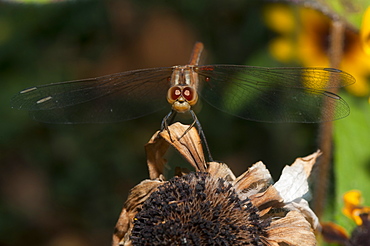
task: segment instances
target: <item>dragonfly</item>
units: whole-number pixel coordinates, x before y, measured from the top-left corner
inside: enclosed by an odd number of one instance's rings
[[[190,112],[197,126],[201,129],[200,124],[193,110],[200,98],[220,110],[247,120],[266,122],[282,122],[315,123],[330,121],[346,117],[349,113],[349,105],[339,96],[329,90],[354,84],[355,80],[353,76],[341,70],[333,68],[283,67],[262,67],[239,65],[199,65],[204,45],[200,42],[196,42],[190,60],[188,64],[169,67],[151,68],[128,71],[94,78],[48,84],[28,88],[21,91],[12,98],[11,103],[13,108],[29,111],[34,120],[49,123],[62,123],[67,124],[116,122],[134,119],[152,113],[170,105],[172,109],[162,122],[162,127],[173,120],[177,113]]]

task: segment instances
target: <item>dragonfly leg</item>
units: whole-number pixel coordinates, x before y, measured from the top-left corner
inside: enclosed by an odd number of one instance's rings
[[[194,110],[190,110],[190,112],[194,121],[193,122],[181,136],[178,140],[180,140],[195,124],[197,128],[202,141],[208,155],[209,161],[213,161],[213,158],[210,152],[208,144],[204,133],[202,129],[201,125],[194,112],[192,111]],[[165,129],[168,130],[168,126],[173,123],[174,119],[177,114],[177,112],[173,110],[171,110],[171,112],[164,117],[161,124],[161,131]],[[169,136],[171,141],[173,141],[172,137],[171,136],[170,131],[168,131]]]
[[[174,122],[175,117],[177,114],[177,112],[173,110],[171,110],[169,114],[166,115],[163,119],[161,123],[161,131],[165,130],[163,129],[167,130],[171,141],[173,142],[173,140],[170,133],[168,126]]]
[[[194,121],[191,125],[185,132],[183,135],[185,135],[190,129],[192,127],[196,124],[196,126],[198,130],[200,136],[202,140],[204,146],[208,155],[209,161],[212,162],[214,161],[209,148],[205,135],[203,131],[200,123],[196,116],[196,114],[192,111],[194,110],[190,110],[190,112]]]

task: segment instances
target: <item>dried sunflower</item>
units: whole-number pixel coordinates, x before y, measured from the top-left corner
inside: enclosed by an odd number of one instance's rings
[[[285,167],[279,181],[272,185],[272,177],[263,163],[259,162],[255,164],[239,177],[235,177],[226,164],[217,162],[205,162],[200,139],[196,129],[192,129],[182,136],[189,126],[175,123],[166,130],[155,134],[146,146],[150,179],[143,181],[132,189],[117,223],[113,237],[113,245],[265,245],[316,245],[314,231],[318,226],[318,219],[309,207],[307,201],[302,197],[308,193],[307,179],[320,151],[303,158],[299,158],[290,166]],[[180,169],[175,177],[167,181],[163,175],[165,161],[162,157],[170,145],[179,151],[195,168],[195,172],[187,173]]]

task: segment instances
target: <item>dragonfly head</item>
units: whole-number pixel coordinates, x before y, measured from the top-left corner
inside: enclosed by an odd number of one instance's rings
[[[197,93],[194,88],[193,88],[189,86],[172,86],[168,91],[167,97],[167,101],[171,104],[173,109],[178,112],[183,113],[181,112],[186,112],[190,110],[191,106],[195,105],[198,99],[198,97]]]

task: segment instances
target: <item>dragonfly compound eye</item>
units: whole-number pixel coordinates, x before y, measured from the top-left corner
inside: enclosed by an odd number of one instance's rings
[[[170,104],[174,103],[181,95],[182,93],[181,94],[181,89],[179,87],[175,86],[173,87],[171,87],[168,91],[167,99]]]
[[[190,105],[194,105],[197,101],[198,97],[197,96],[197,92],[193,89],[195,88],[189,87],[185,87],[182,92],[183,97],[187,100]]]

